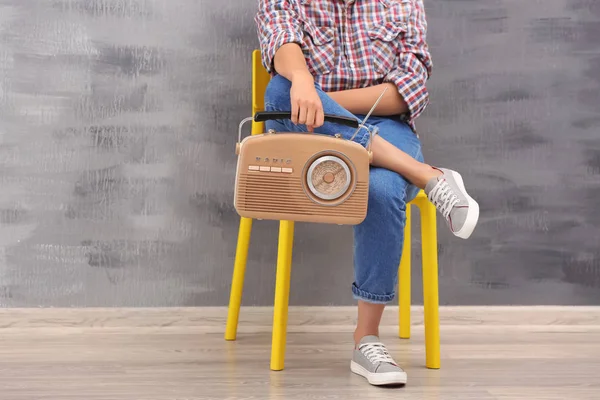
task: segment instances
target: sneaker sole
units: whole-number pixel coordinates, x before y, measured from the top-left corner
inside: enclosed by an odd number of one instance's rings
[[[467,214],[463,227],[459,231],[453,232],[456,236],[464,239],[468,239],[471,235],[475,228],[477,224],[479,216],[479,205],[473,198],[469,196],[466,190],[462,177],[458,172],[452,171],[452,175],[454,178],[457,184],[467,198],[469,208]]]
[[[405,385],[407,382],[407,374],[398,372],[372,373],[367,370],[354,361],[351,361],[351,371],[356,374],[366,378],[368,382],[372,385],[378,386],[389,385]]]

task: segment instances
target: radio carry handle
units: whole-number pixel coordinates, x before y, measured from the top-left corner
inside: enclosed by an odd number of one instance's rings
[[[259,122],[264,122],[270,120],[287,119],[291,119],[291,112],[271,111],[263,111],[255,113],[254,117],[248,117],[241,121],[238,128],[238,140],[236,144],[236,154],[239,155],[242,138],[242,129],[245,124],[250,121]],[[349,117],[339,116],[329,114],[325,114],[325,121],[339,124],[354,128],[360,129],[361,125],[360,121]]]
[[[263,111],[259,112],[256,112],[254,116],[254,122],[263,122],[271,120],[291,119],[291,112],[273,111]],[[327,122],[335,123],[353,128],[359,128],[360,121],[355,118],[326,114],[323,119]]]

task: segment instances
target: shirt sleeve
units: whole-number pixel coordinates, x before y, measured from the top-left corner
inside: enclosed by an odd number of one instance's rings
[[[286,43],[295,43],[302,44],[303,37],[303,33],[298,15],[294,7],[293,0],[259,0],[259,8],[255,18],[263,65],[269,73],[274,73],[274,67],[273,62],[277,50]]]
[[[411,120],[415,120],[425,109],[429,102],[429,94],[426,87],[426,83],[430,76],[432,71],[432,61],[426,40],[427,24],[423,0],[414,0],[415,7],[411,13],[406,32],[402,37],[400,45],[399,63],[394,69],[387,74],[384,81],[394,83],[408,106]]]

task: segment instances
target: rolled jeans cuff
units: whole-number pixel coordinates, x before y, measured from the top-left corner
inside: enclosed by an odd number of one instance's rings
[[[352,286],[352,290],[354,299],[364,301],[368,303],[379,304],[387,304],[391,302],[395,297],[395,293],[381,295],[379,294],[375,294],[367,292],[358,288],[355,283]]]

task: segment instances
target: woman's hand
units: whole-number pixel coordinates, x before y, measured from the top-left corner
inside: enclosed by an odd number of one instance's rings
[[[290,92],[291,108],[291,119],[294,124],[301,124],[306,126],[309,132],[313,132],[315,128],[322,126],[324,122],[324,113],[322,103],[314,85],[314,79],[308,71],[304,71],[294,74],[291,80],[292,84]]]

